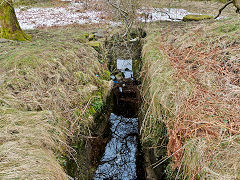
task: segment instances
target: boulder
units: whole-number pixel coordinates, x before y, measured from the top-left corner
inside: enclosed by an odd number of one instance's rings
[[[209,19],[213,19],[213,16],[205,15],[187,15],[183,17],[183,21],[199,21]]]
[[[95,35],[94,34],[90,34],[88,38],[89,41],[91,41],[95,40]]]
[[[90,45],[92,47],[96,48],[100,48],[101,44],[99,41],[91,41],[86,44]]]
[[[101,30],[99,30],[95,33],[94,34],[96,38],[104,38],[105,36],[105,35],[104,31],[100,29]]]

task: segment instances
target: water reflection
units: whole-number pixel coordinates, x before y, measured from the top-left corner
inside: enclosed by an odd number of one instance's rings
[[[112,125],[111,129],[112,133],[112,137],[111,141],[107,144],[104,155],[98,168],[94,179],[96,180],[109,179],[113,179],[129,180],[137,178],[136,171],[136,157],[135,157],[137,149],[138,122],[138,118],[125,118],[121,116],[118,116],[112,113],[110,117],[110,121]]]

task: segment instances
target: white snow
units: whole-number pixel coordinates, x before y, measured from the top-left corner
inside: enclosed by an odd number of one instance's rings
[[[117,59],[117,69],[120,70],[124,71],[126,69],[130,69],[128,70],[132,71],[132,60],[130,59],[127,60],[123,59]]]
[[[147,22],[162,21],[179,21],[186,15],[191,14],[193,14],[184,9],[166,8],[161,8],[163,9],[158,8],[154,9],[152,8],[148,9],[144,9],[143,7],[143,9],[138,11],[138,12],[140,15],[139,20],[143,22]]]
[[[61,7],[57,8],[32,8],[25,10],[16,9],[16,15],[23,30],[24,29],[34,29],[40,27],[62,26],[66,25],[73,24],[99,23],[104,22],[100,17],[102,12],[93,11],[77,12],[77,8],[68,8]]]
[[[113,26],[117,26],[121,23],[116,22],[106,19],[105,13],[103,11],[85,10],[84,12],[83,8],[84,4],[83,3],[71,0],[61,0],[63,1],[67,1],[71,3],[66,7],[37,8],[37,7],[27,9],[23,7],[24,8],[19,8],[15,9],[17,18],[18,18],[20,25],[23,29],[34,29],[42,27],[63,26],[73,24],[88,24],[103,23],[107,23]],[[186,14],[192,14],[183,9],[166,8],[160,9],[147,8],[143,8],[138,11],[139,17],[139,21],[146,22],[161,21],[159,20],[166,21],[176,21],[183,18]]]
[[[117,69],[121,71],[123,73],[124,73],[125,78],[127,79],[133,77],[132,64],[133,64],[131,59],[127,60],[123,59],[117,59]]]

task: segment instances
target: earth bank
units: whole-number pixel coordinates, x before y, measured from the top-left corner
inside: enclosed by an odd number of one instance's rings
[[[0,44],[1,48],[0,59],[0,116],[1,120],[0,153],[1,160],[0,171],[0,177],[5,178],[14,178],[27,179],[30,177],[34,179],[67,179],[67,175],[64,169],[67,167],[67,159],[75,159],[78,150],[85,147],[86,140],[92,137],[90,129],[94,124],[94,116],[101,111],[104,106],[108,92],[111,87],[110,79],[110,75],[104,62],[99,61],[98,53],[93,48],[86,44],[78,42],[78,37],[85,33],[83,31],[79,31],[79,27],[67,27],[50,30],[39,30],[28,32],[33,34],[34,41],[30,42],[7,42]],[[82,169],[82,178],[87,178],[93,169],[87,165],[88,161],[88,157],[82,154],[81,163],[77,165]]]

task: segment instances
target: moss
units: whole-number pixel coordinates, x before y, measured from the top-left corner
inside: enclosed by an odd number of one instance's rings
[[[122,77],[124,77],[122,72],[120,72],[115,75],[115,76],[117,80],[120,80],[124,78]]]
[[[0,38],[22,41],[30,41],[32,40],[31,36],[22,31],[16,17],[14,9],[9,3],[3,3],[2,7],[1,5],[0,8],[0,21],[1,25],[0,32]]]
[[[97,41],[91,41],[87,43],[88,45],[92,47],[98,52],[100,52],[101,42]]]
[[[213,19],[213,16],[205,15],[187,15],[183,17],[183,21],[199,21],[209,19]]]
[[[133,77],[137,79],[138,78],[140,74],[139,75],[141,68],[141,61],[139,60],[133,60]]]
[[[103,74],[103,77],[101,77],[105,80],[108,80],[109,82],[110,78],[111,72],[107,70],[105,70]]]
[[[92,115],[96,113],[96,112],[93,106],[91,105],[90,104],[89,113]]]
[[[87,38],[85,34],[84,34],[80,35],[80,36],[76,38],[79,42],[84,43],[85,43],[89,40],[87,39],[88,37],[87,35]]]
[[[96,48],[100,48],[101,44],[99,41],[93,41],[86,43],[92,47]]]
[[[102,109],[104,105],[103,101],[101,96],[97,96],[95,97],[94,98],[94,99],[90,106],[89,111],[89,112],[91,115],[95,115],[96,111],[97,112],[99,113]]]
[[[90,34],[88,38],[89,41],[91,41],[95,40],[95,35],[94,34]]]
[[[88,38],[89,36],[89,34],[88,33],[84,33],[85,38]]]

